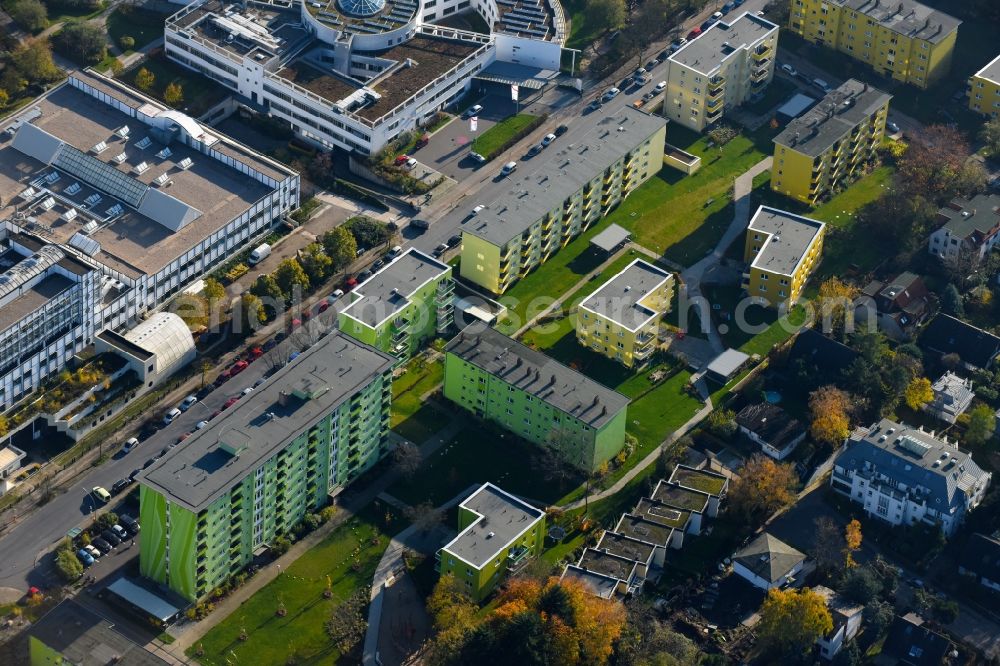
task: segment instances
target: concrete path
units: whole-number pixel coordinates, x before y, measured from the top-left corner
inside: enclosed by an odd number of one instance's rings
[[[643,470],[656,462],[662,450],[675,442],[686,434],[711,413],[713,409],[710,399],[705,398],[703,407],[686,422],[673,432],[657,447],[612,485],[606,489],[562,506],[562,510],[573,510],[584,506],[586,502],[595,502],[609,497],[620,491]]]
[[[727,249],[748,226],[750,213],[752,184],[754,177],[771,168],[773,159],[769,156],[763,159],[734,180],[734,189],[733,196],[735,207],[734,218],[716,245],[712,252],[682,272],[682,277],[687,290],[687,300],[693,302],[701,298],[701,283],[706,273],[718,265]],[[725,346],[714,325],[709,327],[709,342],[717,353],[724,351]]]

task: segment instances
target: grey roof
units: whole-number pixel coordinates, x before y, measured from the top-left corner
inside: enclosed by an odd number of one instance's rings
[[[168,663],[116,630],[113,623],[71,599],[63,601],[30,626],[27,633],[64,657],[70,663],[79,666],[104,666],[112,662],[126,666],[164,666]]]
[[[800,93],[795,93],[792,97],[785,102],[782,106],[777,109],[776,114],[789,118],[796,118],[818,101],[810,96]]]
[[[931,410],[957,416],[965,410],[975,396],[971,380],[965,379],[951,372],[947,371],[932,384],[933,400],[927,407]]]
[[[660,315],[662,311],[653,309],[639,302],[655,291],[665,282],[673,279],[671,274],[641,259],[637,259],[582,301],[580,307],[590,310],[632,331],[637,330],[653,317]]]
[[[948,230],[952,235],[962,239],[968,238],[977,234],[982,237],[992,234],[1000,224],[1000,195],[992,194],[977,194],[970,199],[962,198],[956,198],[938,211],[939,219],[944,221],[943,228]]]
[[[448,343],[445,350],[512,385],[543,400],[548,404],[598,430],[629,405],[629,398],[544,355],[502,334],[494,329],[472,323]]]
[[[970,454],[923,431],[886,419],[868,428],[858,428],[848,439],[835,464],[847,470],[863,473],[866,462],[876,471],[912,491],[919,488],[926,489],[926,501],[937,510],[963,507],[966,500],[985,484],[989,483],[991,475],[980,468],[972,459]],[[896,488],[886,487],[886,492],[902,493]]]
[[[587,547],[577,564],[580,568],[608,576],[627,583],[633,579],[638,565],[635,560],[608,552]]]
[[[375,328],[409,304],[413,293],[431,280],[437,279],[451,270],[450,266],[440,262],[415,249],[411,248],[356,287],[351,293],[352,303],[340,312]]]
[[[631,232],[616,224],[611,224],[591,239],[591,245],[606,252],[612,252],[621,245],[631,239]]]
[[[711,498],[710,494],[661,479],[651,493],[650,498],[671,507],[677,508],[697,513],[703,513],[707,507]]]
[[[331,333],[272,376],[265,383],[210,422],[209,426],[194,433],[139,476],[141,482],[191,511],[200,511],[223,494],[306,430],[366,386],[377,376],[391,369],[395,358],[340,333]],[[239,455],[231,455],[226,449],[240,450]]]
[[[478,568],[483,568],[501,552],[544,517],[544,512],[487,482],[460,504],[463,508],[473,511],[481,516],[441,549]]]
[[[920,334],[919,343],[922,348],[943,355],[957,353],[963,362],[978,368],[988,368],[1000,352],[1000,337],[940,311],[927,325]]]
[[[837,4],[866,15],[885,27],[899,34],[912,38],[916,38],[934,43],[940,42],[957,29],[961,21],[943,12],[912,0],[831,0]]]
[[[607,599],[613,598],[618,586],[618,579],[595,571],[590,571],[574,564],[570,564],[565,569],[560,579],[573,579],[578,581],[588,588],[591,593],[597,596]]]
[[[707,366],[707,371],[723,377],[727,378],[739,369],[750,357],[746,353],[731,348],[726,350],[714,358]]]
[[[743,408],[736,416],[736,423],[740,426],[757,435],[767,443],[780,450],[805,433],[805,429],[803,425],[779,406],[766,402],[750,404]]]
[[[824,228],[824,223],[802,216],[765,206],[760,206],[750,222],[747,232],[758,231],[766,233],[769,237],[751,264],[753,268],[757,268],[777,274],[791,276],[811,245]]]
[[[988,63],[977,72],[975,76],[986,79],[996,84],[1000,85],[1000,54],[998,56]]]
[[[656,546],[648,541],[636,539],[630,536],[610,531],[605,531],[597,545],[596,549],[643,564],[650,564]]]
[[[182,609],[160,596],[132,582],[124,577],[120,577],[105,589],[144,611],[162,622],[167,622],[179,615]]]
[[[563,202],[664,126],[667,120],[629,107],[621,107],[612,115],[602,117],[592,126],[585,126],[582,133],[573,129],[539,156],[519,166],[513,174],[480,191],[478,203],[487,206],[464,227],[464,232],[484,239],[495,245],[502,246],[519,236],[548,212],[561,206]],[[463,208],[460,215],[463,220],[469,212]]]
[[[876,111],[889,102],[892,96],[859,80],[849,79],[837,88],[831,91],[817,104],[805,113],[791,121],[773,140],[776,144],[790,148],[815,158],[830,149],[834,144],[847,138],[858,125],[868,120]]]
[[[738,562],[744,567],[756,575],[772,583],[776,583],[790,572],[793,568],[806,559],[804,554],[766,532],[757,537],[744,548],[736,552],[732,558],[734,563]]]
[[[722,62],[743,47],[750,47],[773,31],[779,30],[777,25],[753,13],[746,12],[733,19],[724,18],[670,56],[669,60],[683,65],[706,75],[710,75],[719,68]]]
[[[624,513],[620,518],[614,530],[615,532],[654,544],[663,547],[667,546],[671,538],[674,528],[632,513]]]

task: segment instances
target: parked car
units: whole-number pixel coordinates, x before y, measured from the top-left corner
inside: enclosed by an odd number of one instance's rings
[[[83,547],[95,560],[101,558],[103,555],[99,549],[90,544],[88,544],[83,546]]]
[[[674,53],[683,47],[688,42],[688,38],[683,37],[679,37],[672,42],[670,46],[670,54]]]
[[[541,144],[535,144],[529,149],[527,153],[527,157],[532,157],[539,154],[544,150],[544,146]]]
[[[222,405],[222,410],[226,410],[233,405],[239,400],[239,397],[231,397]]]
[[[253,383],[252,388],[257,388],[263,384],[265,383],[266,379],[265,377],[261,377]]]
[[[563,135],[568,130],[568,126],[564,124],[560,124],[554,131],[554,135],[558,137]]]
[[[373,273],[371,270],[366,269],[357,274],[357,279],[361,282],[363,282],[371,277]]]
[[[111,492],[116,495],[128,488],[131,483],[130,479],[124,478],[126,479],[121,479],[115,482],[112,487]]]
[[[409,159],[409,156],[404,154],[405,155],[400,155],[395,158],[394,163],[395,166],[401,166],[405,165]]]
[[[121,544],[121,540],[115,532],[109,528],[107,528],[100,533],[101,538],[108,542],[112,547],[116,547]]]
[[[710,18],[701,24],[700,29],[702,33],[706,31],[714,25],[717,21],[716,19]]]
[[[474,151],[470,151],[469,155],[476,163],[481,164],[486,163],[486,158],[480,154]]]
[[[483,110],[483,106],[479,104],[475,104],[467,109],[463,115],[463,118],[469,118],[476,115],[480,114]]]
[[[599,109],[602,105],[602,99],[597,98],[591,101],[587,108],[591,111],[595,111]]]
[[[606,92],[605,93],[603,99],[605,101],[609,101],[613,99],[619,95],[621,91],[618,87],[613,87]]]
[[[185,412],[192,406],[198,402],[198,398],[194,395],[189,395],[185,397],[178,407],[181,412]]]
[[[411,157],[406,160],[405,165],[405,169],[411,170],[418,165],[418,161],[414,158]]]
[[[263,347],[258,346],[253,346],[248,352],[248,358],[252,361],[257,359],[261,357],[264,353]]]
[[[101,553],[106,555],[111,552],[113,548],[111,544],[105,540],[99,537],[91,538],[91,545],[98,549]]]
[[[724,15],[724,13],[720,11],[715,11],[712,16],[711,19],[713,19],[713,22],[716,22],[721,19]]]
[[[119,521],[128,531],[134,535],[138,533],[140,529],[139,523],[129,515],[125,514],[119,515]]]
[[[430,224],[427,220],[421,219],[415,219],[410,222],[410,226],[418,230],[424,231],[430,228]]]
[[[253,392],[254,388],[252,387],[246,387],[241,393],[241,397],[245,396]]]
[[[664,91],[667,86],[667,82],[665,81],[661,81],[655,86],[654,91],[655,93],[659,93]]]
[[[230,374],[228,370],[219,374],[213,384],[217,388],[224,384],[224,383],[230,379]]]
[[[645,104],[646,100],[645,98],[641,98],[634,101],[633,100],[632,106],[637,109],[642,107]]]
[[[651,100],[655,97],[656,97],[657,93],[656,91],[651,91],[644,94],[642,98],[644,102],[647,102]]]
[[[129,535],[125,528],[118,524],[114,524],[111,528],[119,538],[123,541],[129,537]]]
[[[441,243],[434,249],[433,254],[435,257],[439,257],[443,255],[450,247],[445,243]]]
[[[890,121],[886,122],[886,127],[891,133],[896,134],[900,132],[901,130],[900,126],[894,122]]]
[[[93,495],[101,502],[107,504],[111,499],[111,494],[104,488],[100,486],[95,486],[92,490]]]
[[[542,139],[541,144],[544,147],[546,147],[556,140],[557,136],[553,133],[549,133]]]
[[[513,161],[508,161],[502,168],[500,172],[500,176],[507,176],[514,172],[517,166],[517,163]]]
[[[415,149],[421,148],[425,146],[429,143],[430,139],[430,135],[428,133],[424,133],[415,143]]]
[[[230,376],[234,376],[238,374],[247,368],[249,364],[246,360],[238,360],[230,369]]]
[[[797,75],[797,70],[789,64],[785,63],[780,65],[780,69],[784,72],[793,77]]]
[[[689,40],[696,39],[702,32],[702,28],[698,27],[695,27],[688,33],[687,38]]]
[[[170,425],[175,419],[181,415],[181,410],[177,408],[173,408],[166,413],[163,418],[163,423],[166,425]]]
[[[203,387],[195,394],[199,400],[202,400],[214,391],[215,387],[213,384],[208,384]]]
[[[81,547],[76,554],[78,558],[82,563],[85,567],[89,567],[95,563],[95,560],[87,550]]]
[[[831,88],[829,84],[824,80],[818,77],[812,79],[811,83],[825,93],[830,92]]]
[[[132,437],[125,441],[122,451],[126,454],[130,452],[139,445],[139,441],[137,437]]]
[[[270,245],[265,242],[254,249],[250,254],[247,261],[249,265],[253,266],[259,263],[265,259],[270,255],[272,249]]]
[[[134,482],[136,478],[141,471],[141,468],[139,468],[132,470],[128,476],[129,480]]]
[[[453,248],[459,246],[461,243],[462,237],[458,234],[452,236],[447,240],[447,244],[449,248]]]
[[[327,298],[327,303],[333,304],[338,299],[344,295],[344,291],[338,288],[333,291]]]
[[[734,2],[728,2],[722,6],[721,11],[722,14],[725,15],[731,12],[736,6]]]

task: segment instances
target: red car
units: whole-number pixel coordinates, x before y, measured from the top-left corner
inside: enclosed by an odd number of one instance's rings
[[[326,301],[322,301],[318,306],[317,309],[317,313],[322,313],[326,311],[329,307],[330,303]]]
[[[415,148],[421,148],[425,146],[429,143],[430,139],[430,134],[425,133],[418,139],[415,145]]]
[[[249,350],[248,354],[250,361],[255,360],[261,357],[264,352],[262,348],[257,346]]]
[[[182,442],[188,438],[192,434],[189,432],[181,435],[178,439],[178,443]]]
[[[687,38],[689,40],[693,39],[699,36],[702,31],[700,27],[695,27],[688,33]]]
[[[221,412],[223,410],[215,410],[211,415],[209,418],[209,420],[213,419],[218,416]]]
[[[239,399],[239,397],[232,397],[225,402],[222,408],[222,410],[228,409],[230,407],[236,403]]]
[[[229,370],[230,377],[237,375],[248,367],[248,362],[244,360],[240,360],[235,363]]]
[[[408,155],[400,155],[395,158],[394,164],[397,166],[401,166],[406,164],[409,159],[410,159]]]
[[[290,328],[291,330],[295,330],[296,329],[302,325],[302,321],[300,319],[294,318],[296,319],[292,319]]]

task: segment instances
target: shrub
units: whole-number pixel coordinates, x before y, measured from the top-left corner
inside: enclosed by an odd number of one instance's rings
[[[271,544],[271,551],[276,558],[288,552],[291,546],[289,539],[283,536],[276,537]]]
[[[719,146],[723,146],[738,136],[738,131],[731,126],[723,125],[713,129],[708,132],[708,136],[713,142]]]
[[[336,513],[336,507],[329,506],[322,509],[319,513],[319,517],[321,521],[325,523],[330,521]]]
[[[135,42],[134,38],[128,35],[124,35],[119,39],[119,44],[122,50],[127,51],[131,50],[135,47]]]
[[[76,556],[72,548],[66,549],[57,550],[55,566],[58,572],[65,582],[70,582],[75,581],[81,577],[83,573],[83,566]]]

